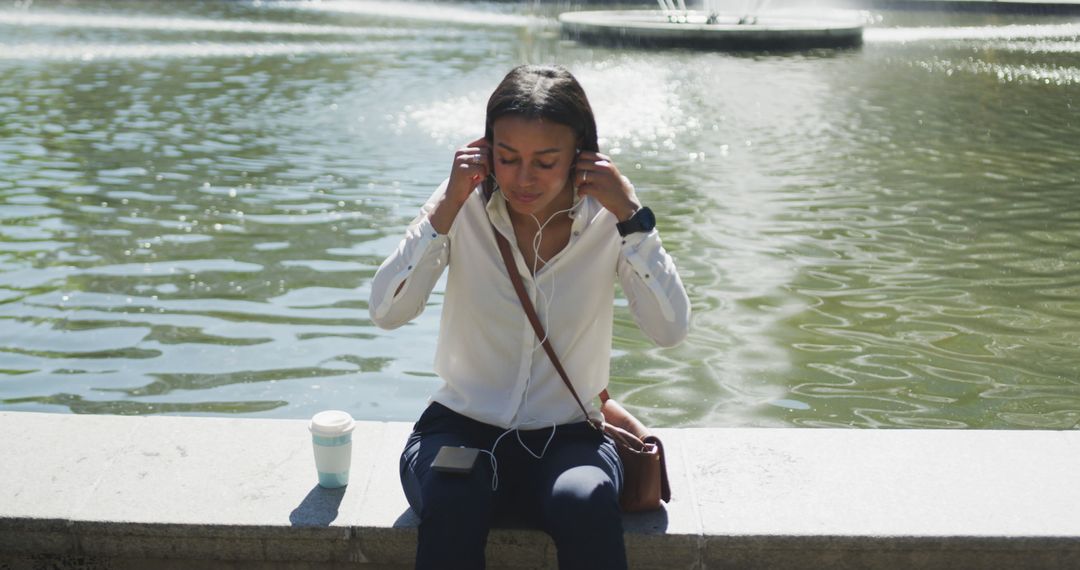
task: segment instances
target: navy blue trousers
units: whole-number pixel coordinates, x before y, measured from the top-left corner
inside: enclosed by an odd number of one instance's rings
[[[487,536],[493,520],[517,519],[546,531],[555,541],[560,569],[625,569],[627,565],[618,497],[622,482],[622,468],[613,442],[585,422],[558,426],[549,446],[541,459],[531,456],[513,432],[502,438],[494,452],[497,461],[498,487],[493,491],[491,456],[481,453],[471,475],[456,475],[434,471],[430,466],[441,446],[465,446],[489,451],[506,430],[468,418],[433,402],[417,422],[400,459],[401,480],[408,502],[420,518],[416,568],[484,569]],[[552,429],[520,431],[521,439],[536,455],[540,455]]]

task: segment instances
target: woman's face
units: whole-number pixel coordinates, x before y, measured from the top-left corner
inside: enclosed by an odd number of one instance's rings
[[[534,214],[542,224],[553,213],[571,206],[572,192],[570,173],[576,159],[575,144],[576,138],[572,129],[568,126],[539,119],[529,119],[518,116],[504,116],[493,123],[493,160],[495,177],[512,211],[521,214]]]

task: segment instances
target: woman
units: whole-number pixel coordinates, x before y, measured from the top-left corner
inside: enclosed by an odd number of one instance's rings
[[[483,568],[486,538],[494,514],[509,513],[538,525],[555,539],[560,568],[626,568],[626,560],[618,498],[623,470],[612,442],[588,424],[578,404],[557,373],[523,311],[497,247],[494,232],[502,233],[512,246],[516,264],[555,350],[592,418],[603,419],[593,400],[606,387],[609,371],[615,279],[619,279],[637,324],[661,347],[679,343],[688,332],[689,302],[673,263],[661,245],[650,210],[641,206],[632,186],[607,156],[599,153],[594,116],[583,89],[569,72],[557,66],[520,66],[509,72],[488,101],[485,136],[456,151],[450,175],[426,203],[396,251],[381,265],[373,281],[370,308],[374,323],[391,330],[419,315],[444,267],[449,269],[434,368],[444,382],[417,423],[401,457],[401,481],[410,505],[420,518],[417,568]],[[442,472],[431,466],[443,446],[478,449],[480,458],[467,474]]]

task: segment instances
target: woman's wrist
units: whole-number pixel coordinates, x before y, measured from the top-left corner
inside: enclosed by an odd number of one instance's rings
[[[636,211],[641,207],[637,200],[632,199],[628,199],[611,210],[612,214],[616,217],[618,222],[624,222],[631,218]]]
[[[442,235],[448,234],[458,213],[467,199],[461,201],[450,198],[449,194],[444,194],[439,200],[435,207],[429,215],[429,219],[435,231]]]

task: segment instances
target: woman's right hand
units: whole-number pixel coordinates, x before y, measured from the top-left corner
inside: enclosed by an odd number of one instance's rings
[[[456,151],[448,185],[446,193],[448,198],[458,205],[464,204],[475,187],[487,177],[492,170],[490,162],[490,145],[484,137],[469,143]]]
[[[456,151],[450,176],[445,193],[429,216],[432,225],[436,232],[443,235],[448,234],[459,211],[464,205],[474,189],[479,184],[492,172],[490,161],[490,146],[486,140],[482,138],[467,144]]]

